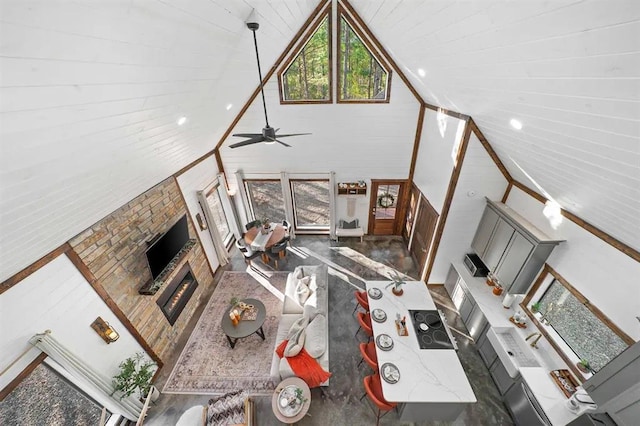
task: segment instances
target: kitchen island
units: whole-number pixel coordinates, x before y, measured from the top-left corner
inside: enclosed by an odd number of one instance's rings
[[[396,384],[381,380],[384,398],[388,401],[398,403],[401,421],[450,421],[456,419],[468,404],[475,403],[476,398],[455,350],[451,349],[421,349],[411,318],[409,310],[436,310],[436,306],[425,284],[419,281],[409,281],[403,287],[404,295],[396,296],[386,287],[389,281],[367,281],[366,285],[367,291],[373,288],[379,289],[382,293],[379,299],[368,296],[370,311],[381,308],[386,314],[386,321],[377,323],[372,316],[374,339],[383,334],[390,336],[394,342],[391,350],[383,350],[376,344],[379,369],[386,363],[392,363],[399,369],[400,377]],[[405,319],[408,336],[399,336],[395,321],[397,315]]]

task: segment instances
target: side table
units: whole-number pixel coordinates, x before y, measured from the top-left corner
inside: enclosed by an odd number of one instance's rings
[[[307,414],[311,400],[311,393],[309,387],[303,380],[298,377],[289,377],[280,382],[276,387],[272,396],[272,410],[277,419],[286,424],[293,424],[300,420]],[[306,399],[299,413],[291,417],[286,416],[280,411],[278,399],[281,391],[289,385],[294,385],[301,389],[302,389],[303,395]]]

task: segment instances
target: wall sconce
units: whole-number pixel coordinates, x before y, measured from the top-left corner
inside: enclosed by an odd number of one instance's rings
[[[207,223],[206,222],[202,217],[200,213],[197,213],[196,215],[196,219],[201,230],[203,231],[208,229]]]
[[[103,339],[107,344],[114,342],[119,339],[119,335],[111,325],[100,317],[99,317],[90,325]]]

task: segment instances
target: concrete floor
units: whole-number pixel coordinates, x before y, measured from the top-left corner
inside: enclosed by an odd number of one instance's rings
[[[321,425],[344,426],[370,425],[375,424],[375,415],[367,399],[359,400],[363,393],[362,377],[373,372],[364,363],[358,368],[361,357],[358,348],[358,339],[353,337],[359,325],[352,315],[355,304],[353,296],[354,285],[364,289],[363,280],[384,280],[388,278],[379,274],[385,267],[392,267],[412,277],[419,277],[416,267],[401,239],[393,237],[366,238],[362,244],[358,238],[346,239],[337,243],[329,240],[328,236],[297,236],[285,259],[279,262],[279,270],[290,271],[299,265],[325,262],[332,266],[329,277],[329,298],[330,370],[333,374],[328,387],[313,389],[309,415],[298,423],[302,426]],[[514,424],[502,403],[498,391],[468,334],[443,286],[429,286],[434,300],[444,312],[458,342],[459,349],[458,354],[479,402],[470,406],[452,423],[435,423],[423,422],[418,425],[444,424],[463,425],[509,425]],[[175,425],[183,412],[195,405],[205,405],[211,395],[181,395],[167,394],[162,396],[150,410],[145,425]],[[180,339],[179,348],[165,363],[156,384],[161,390],[208,299],[207,294]],[[257,425],[262,426],[281,424],[271,412],[271,397],[256,397]],[[247,267],[238,251],[234,250],[231,263],[217,270],[214,280],[219,280],[223,270],[244,271]],[[390,412],[380,421],[380,425],[407,425],[399,421],[395,412]],[[255,259],[256,267],[271,269]],[[364,341],[364,335],[360,334],[359,338]]]

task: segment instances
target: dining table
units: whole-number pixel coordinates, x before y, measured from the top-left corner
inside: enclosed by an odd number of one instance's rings
[[[254,227],[248,230],[244,236],[244,241],[252,250],[257,251],[265,252],[276,244],[284,239],[286,235],[286,228],[281,224],[270,223],[269,231],[265,234],[262,233],[263,227],[261,226]],[[264,252],[262,258],[265,263],[268,263],[268,258]]]
[[[374,341],[378,341],[378,336],[387,335],[392,339],[391,347],[382,348],[376,342],[376,351],[379,372],[382,378],[389,377],[387,367],[390,363],[398,372],[393,372],[392,380],[381,380],[383,397],[388,401],[398,403],[401,421],[454,421],[469,404],[477,402],[475,395],[455,349],[421,349],[409,310],[437,310],[436,306],[425,283],[420,281],[408,281],[402,286],[403,294],[398,296],[393,293],[389,281],[367,281],[366,286],[370,311],[381,310],[386,314],[384,321],[371,321],[372,325]],[[406,327],[400,329],[395,325],[397,317],[405,321]],[[377,298],[371,297],[372,292]]]

